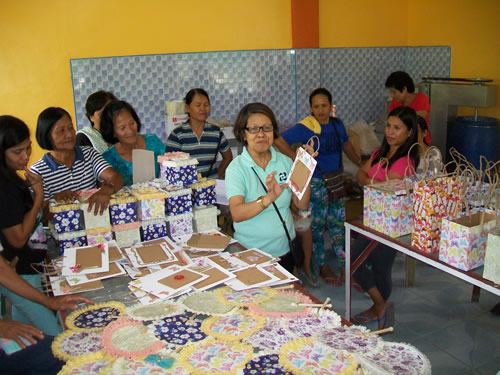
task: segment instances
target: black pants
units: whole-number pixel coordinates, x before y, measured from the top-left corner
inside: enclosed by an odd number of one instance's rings
[[[396,254],[396,250],[383,244],[378,244],[367,258],[359,267],[353,275],[356,280],[365,291],[366,291],[376,286],[384,300],[387,301],[392,291],[392,268]],[[351,249],[351,264],[356,260],[369,244],[370,240],[360,235],[354,242]]]
[[[294,258],[293,257],[291,251],[290,251],[285,254],[281,256],[280,255],[280,260],[278,263],[289,272],[292,273],[295,266]]]

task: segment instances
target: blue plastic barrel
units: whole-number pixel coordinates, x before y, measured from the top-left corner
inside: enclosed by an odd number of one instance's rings
[[[478,169],[480,165],[480,156],[483,155],[490,161],[496,161],[500,160],[500,127],[498,119],[490,117],[478,116],[476,121],[473,116],[461,116],[456,118],[455,123],[451,125],[448,131],[448,149],[454,147],[462,154]]]

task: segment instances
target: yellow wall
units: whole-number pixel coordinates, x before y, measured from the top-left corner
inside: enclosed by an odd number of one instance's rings
[[[75,58],[202,51],[292,48],[290,0],[195,0],[183,1],[161,0],[21,0],[1,0],[0,9],[0,114],[12,114],[24,120],[34,132],[38,114],[47,106],[60,106],[69,111],[74,118],[74,109],[69,59]],[[38,160],[43,153],[35,143],[32,161]]]

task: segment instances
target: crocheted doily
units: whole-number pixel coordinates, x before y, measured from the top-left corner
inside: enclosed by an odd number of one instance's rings
[[[289,331],[282,327],[276,319],[268,319],[264,327],[243,340],[248,343],[252,345],[254,348],[258,348],[272,350],[278,350],[285,343],[295,338],[291,335]]]
[[[312,309],[311,313],[306,316],[297,317],[286,320],[284,324],[296,337],[310,337],[323,330],[327,330],[341,326],[341,319],[339,315],[330,310],[321,310],[317,315],[318,309]]]
[[[329,347],[340,350],[345,350],[351,353],[365,353],[372,352],[378,349],[379,346],[382,345],[383,341],[378,335],[370,335],[368,328],[361,326],[340,326],[338,327],[321,330],[316,334],[315,339]]]
[[[179,298],[178,302],[183,304],[187,310],[196,314],[215,315],[224,315],[232,312],[235,308],[234,306],[226,303],[222,303],[219,297],[213,292],[202,292],[186,295]]]
[[[234,374],[248,362],[252,355],[253,349],[250,345],[234,341],[230,341],[219,339],[209,339],[196,344],[191,344],[187,346],[181,351],[179,359],[181,364],[187,369],[190,374],[199,375],[205,375],[206,373],[227,374]]]
[[[264,354],[255,357],[251,360],[245,364],[244,368],[240,372],[241,374],[246,375],[255,375],[259,374],[274,375],[293,375],[293,373],[284,369],[282,365],[279,362],[279,358],[278,354]]]
[[[178,315],[184,313],[185,309],[183,305],[179,303],[172,301],[160,301],[155,303],[146,305],[141,303],[136,304],[127,308],[127,315],[131,317],[136,320],[146,321],[155,320],[161,319],[169,316]]]
[[[264,302],[268,300],[276,294],[276,290],[268,287],[254,288],[240,291],[236,291],[229,287],[224,287],[216,290],[215,292],[222,302],[230,304],[236,306],[245,307],[251,304],[258,304]]]
[[[66,363],[58,374],[59,375],[85,375],[108,374],[110,373],[109,369],[111,365],[114,360],[110,357],[101,352],[86,356],[78,358],[74,358]]]
[[[101,336],[101,332],[86,332],[71,330],[66,330],[57,336],[52,343],[52,351],[56,357],[62,360],[67,361],[73,358],[96,353],[102,350]]]
[[[138,360],[134,359],[118,358],[113,364],[111,374],[114,375],[138,375],[136,374],[145,375],[167,374],[176,375],[189,375],[189,372],[182,368],[178,360],[172,360],[174,358],[169,358],[165,361],[165,359],[160,359],[161,362],[172,362],[171,367],[162,367],[149,359],[154,356],[149,356],[144,359]]]
[[[257,305],[250,305],[249,310],[254,313],[259,315],[278,318],[281,317],[290,317],[307,315],[311,312],[311,307],[301,306],[301,304],[311,304],[312,302],[310,298],[300,293],[287,291],[279,291],[277,294],[268,300]]]
[[[201,322],[202,321],[194,319],[190,319],[184,315],[179,315],[175,316],[169,317],[153,322],[153,334],[160,339],[174,345],[184,345],[189,342],[196,342],[206,338],[206,334],[200,330]]]
[[[99,303],[92,305],[88,305],[80,309],[73,311],[66,319],[66,324],[69,329],[72,329],[84,331],[96,331],[101,330],[120,316],[125,315],[125,305],[115,301],[111,301],[109,302]]]
[[[230,315],[222,316],[214,316],[204,320],[201,326],[202,331],[208,335],[229,340],[238,340],[249,336],[264,326],[266,322],[266,317],[257,316],[243,310],[237,310]]]
[[[115,357],[124,357],[135,358],[144,357],[159,352],[165,345],[151,334],[148,329],[142,322],[133,320],[128,318],[121,318],[118,320],[108,325],[103,331],[102,338],[103,350],[111,355]]]
[[[351,374],[357,369],[357,362],[350,356],[340,351],[336,351],[316,342],[311,338],[301,338],[289,342],[282,346],[279,356],[279,361],[282,366],[291,371],[296,375],[315,374],[340,374],[344,375]]]
[[[390,374],[421,375],[427,375],[431,374],[431,365],[427,357],[414,347],[408,344],[400,343],[392,343],[386,342],[378,351],[355,356],[364,369],[368,370],[370,374],[380,375],[390,373]]]

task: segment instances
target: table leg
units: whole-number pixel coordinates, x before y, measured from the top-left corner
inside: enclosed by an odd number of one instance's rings
[[[472,294],[471,298],[471,302],[479,302],[480,295],[480,291],[481,289],[477,286],[473,286]]]
[[[405,263],[406,271],[406,275],[405,286],[408,287],[414,287],[416,270],[416,261],[413,257],[406,256]]]
[[[345,319],[350,321],[351,313],[351,230],[345,225]]]

